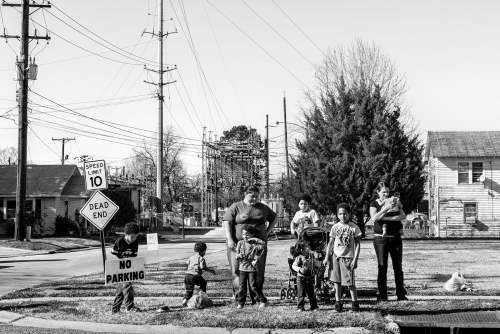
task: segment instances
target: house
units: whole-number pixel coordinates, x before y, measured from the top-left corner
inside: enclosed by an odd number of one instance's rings
[[[429,196],[429,216],[432,222],[431,233],[437,237],[461,237],[500,236],[500,131],[456,131],[452,132],[428,132],[425,156],[425,160],[428,169],[427,192]]]
[[[75,215],[82,207],[88,197],[85,190],[84,179],[76,165],[27,165],[26,190],[26,211],[34,211],[36,220],[40,222],[40,234],[45,235],[52,235],[55,231],[55,222],[56,216],[63,216],[75,221]],[[13,165],[2,165],[0,168],[0,221],[14,222],[15,218],[16,200],[17,166]],[[6,233],[6,229],[4,225],[1,232]]]

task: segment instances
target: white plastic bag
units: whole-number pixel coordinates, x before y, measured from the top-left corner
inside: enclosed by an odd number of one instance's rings
[[[467,283],[462,273],[458,272],[454,272],[451,277],[444,285],[444,289],[448,291],[455,291],[463,290],[467,288]]]
[[[200,290],[198,293],[193,295],[189,300],[187,304],[187,307],[191,309],[202,309],[207,307],[211,307],[213,304],[206,293]]]

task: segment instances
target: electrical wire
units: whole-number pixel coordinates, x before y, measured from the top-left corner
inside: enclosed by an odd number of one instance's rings
[[[278,4],[275,0],[271,0],[275,6],[279,9],[284,16],[288,18],[288,19],[303,35],[307,39],[308,39],[311,44],[325,57],[326,57],[326,53],[320,48],[304,30],[292,19],[290,15],[288,15],[284,9],[278,5]]]
[[[314,62],[313,62],[308,58],[292,43],[276,29],[262,16],[252,7],[244,0],[240,0],[244,5],[267,26],[277,35],[284,41],[301,57],[313,67],[315,66]]]
[[[230,23],[248,39],[254,44],[270,58],[280,66],[284,70],[288,73],[298,82],[306,88],[308,88],[308,85],[293,72],[289,69],[268,51],[255,40],[251,35],[246,32],[233,20],[223,12],[209,0],[206,0],[208,4],[214,8],[218,13]]]

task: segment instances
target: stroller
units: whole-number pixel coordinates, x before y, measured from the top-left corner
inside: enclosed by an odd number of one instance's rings
[[[289,275],[286,287],[281,288],[280,293],[280,297],[282,300],[287,299],[295,299],[297,294],[297,273],[293,270],[292,266],[295,259],[298,255],[302,254],[306,256],[306,258],[314,262],[314,282],[315,292],[318,300],[324,300],[328,298],[328,288],[325,277],[324,279],[325,267],[323,261],[326,255],[326,248],[328,241],[328,234],[324,229],[316,227],[310,227],[302,231],[295,245],[290,247],[290,254],[293,258],[288,258],[289,271]]]

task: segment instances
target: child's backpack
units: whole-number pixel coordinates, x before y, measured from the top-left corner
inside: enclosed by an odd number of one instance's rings
[[[200,292],[193,294],[193,295],[189,300],[187,304],[187,307],[191,309],[201,309],[213,306],[213,304],[206,293],[200,290],[198,291]]]

